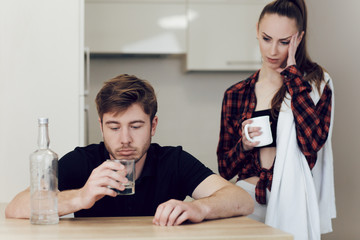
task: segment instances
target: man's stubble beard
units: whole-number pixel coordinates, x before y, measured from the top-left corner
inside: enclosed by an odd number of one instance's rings
[[[113,159],[120,159],[131,160],[135,160],[135,163],[139,162],[142,158],[147,152],[150,146],[151,142],[151,136],[148,141],[147,141],[145,145],[147,147],[141,148],[143,149],[147,149],[142,152],[141,152],[139,157],[136,157],[131,159],[121,158],[117,158],[116,156],[108,145],[106,140],[104,139],[103,139],[105,147],[109,154]],[[135,150],[137,150],[136,148]]]

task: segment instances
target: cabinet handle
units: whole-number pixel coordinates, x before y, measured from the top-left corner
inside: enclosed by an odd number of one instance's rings
[[[85,142],[84,144],[85,146],[89,144],[89,106],[87,103],[84,107],[84,113],[85,117],[84,119],[84,123],[85,127],[84,125],[85,137],[84,135]]]
[[[85,59],[85,78],[84,95],[87,96],[88,96],[90,89],[90,51],[89,47],[85,47],[84,49]]]

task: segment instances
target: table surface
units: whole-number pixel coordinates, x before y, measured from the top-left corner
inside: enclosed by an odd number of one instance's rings
[[[291,235],[269,226],[246,217],[238,217],[206,221],[196,224],[189,223],[178,226],[166,227],[157,226],[152,224],[152,217],[118,217],[96,218],[61,218],[59,224],[53,225],[31,225],[28,219],[6,219],[4,215],[4,211],[6,204],[2,203],[0,206],[0,239],[12,240],[13,239],[113,239],[161,239],[166,240],[191,239],[195,240],[204,239],[276,239],[280,240],[293,239]]]

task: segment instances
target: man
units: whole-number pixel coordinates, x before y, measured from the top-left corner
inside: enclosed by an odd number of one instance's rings
[[[153,223],[161,226],[178,225],[185,221],[200,222],[205,219],[211,219],[250,214],[253,210],[253,202],[249,194],[239,187],[228,182],[207,168],[199,161],[179,147],[162,147],[157,144],[151,144],[151,138],[155,133],[158,122],[157,111],[157,100],[152,86],[146,81],[125,74],[116,77],[106,82],[96,97],[96,101],[100,125],[104,142],[83,147],[79,147],[59,160],[59,181],[58,208],[60,216],[72,213],[77,217],[112,216],[154,216]],[[136,179],[135,195],[120,196],[112,189],[125,190],[122,184],[128,180],[124,177],[124,166],[114,161],[105,161],[109,159],[135,159]],[[30,217],[30,194],[28,188],[15,197],[6,208],[6,217],[25,218]],[[193,197],[194,201],[183,201],[187,195]]]

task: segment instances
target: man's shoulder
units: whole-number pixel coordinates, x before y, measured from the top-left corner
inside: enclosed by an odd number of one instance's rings
[[[77,159],[87,160],[92,158],[97,159],[100,157],[104,156],[105,151],[105,147],[103,142],[102,142],[98,144],[92,144],[82,147],[77,147],[73,150],[68,153],[61,158],[62,161],[67,160],[73,161]]]
[[[149,151],[149,157],[156,161],[156,163],[153,162],[157,169],[161,169],[162,170],[157,172],[173,179],[184,188],[187,195],[191,195],[194,189],[207,177],[213,173],[210,169],[205,166],[201,161],[183,149],[182,146],[161,146],[158,144],[151,144]]]
[[[200,162],[199,160],[192,155],[186,151],[184,150],[182,146],[160,146],[160,145],[156,143],[152,143],[150,147],[148,152],[148,156],[153,160],[151,161],[155,161],[161,165],[168,166],[173,166],[175,167],[184,164],[189,163]]]
[[[157,162],[156,166],[157,165],[161,165],[166,168],[167,167],[172,167],[175,169],[181,167],[179,168],[185,167],[185,168],[189,167],[192,168],[193,166],[206,167],[201,161],[194,156],[188,152],[184,150],[182,146],[160,146],[159,144],[153,143],[150,147],[148,152],[149,156],[152,160]]]
[[[150,146],[148,153],[151,157],[159,159],[167,159],[170,157],[176,158],[180,158],[181,155],[184,151],[182,147],[183,146],[162,146],[156,143],[152,143]]]

